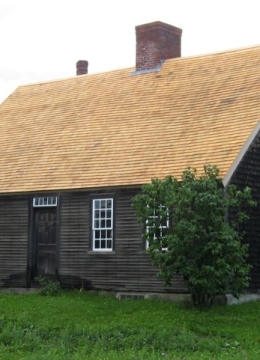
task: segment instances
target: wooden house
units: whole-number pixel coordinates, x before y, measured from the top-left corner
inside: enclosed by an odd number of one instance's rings
[[[62,285],[118,291],[162,292],[183,293],[185,289],[181,275],[174,276],[171,287],[165,288],[162,280],[156,276],[157,272],[151,265],[145,242],[142,238],[142,229],[136,218],[131,202],[142,186],[154,177],[162,178],[170,174],[179,178],[186,167],[191,166],[202,172],[204,164],[218,165],[225,186],[231,182],[240,186],[250,185],[254,198],[260,202],[260,46],[195,57],[181,58],[181,29],[159,22],[136,26],[136,67],[95,74],[87,74],[87,61],[78,61],[77,76],[70,78],[21,86],[0,105],[0,287],[32,287],[37,274],[59,279]],[[247,235],[245,239],[250,245],[250,260],[252,267],[250,291],[257,292],[260,287],[260,205],[250,212],[251,220],[246,224]]]

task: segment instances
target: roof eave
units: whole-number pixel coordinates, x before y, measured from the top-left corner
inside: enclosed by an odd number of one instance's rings
[[[222,181],[222,182],[225,188],[228,185],[234,173],[241,161],[247,151],[255,138],[260,130],[260,121],[259,121],[246,141],[238,154],[236,158],[229,169]]]

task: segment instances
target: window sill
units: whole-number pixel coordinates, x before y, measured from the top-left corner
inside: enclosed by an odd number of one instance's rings
[[[113,251],[99,251],[91,250],[86,253],[89,255],[115,255],[116,253],[116,252],[112,250]]]

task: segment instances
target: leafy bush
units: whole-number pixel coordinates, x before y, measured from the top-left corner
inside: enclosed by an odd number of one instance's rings
[[[251,190],[247,187],[243,190],[238,190],[233,184],[224,189],[217,166],[204,166],[204,172],[203,176],[197,176],[196,169],[188,169],[183,172],[181,181],[168,175],[164,180],[153,178],[151,183],[143,186],[142,193],[137,195],[133,200],[133,205],[138,219],[146,229],[143,236],[149,244],[149,251],[153,265],[159,268],[159,274],[165,281],[165,285],[170,285],[172,277],[175,273],[181,273],[195,306],[207,305],[212,304],[215,296],[230,292],[237,297],[244,292],[248,285],[248,274],[251,267],[247,264],[248,246],[242,242],[243,234],[239,230],[239,225],[250,218],[246,212],[248,207],[256,205],[251,196]],[[230,209],[233,217],[226,220]]]
[[[34,279],[39,282],[41,286],[41,288],[39,292],[41,296],[57,296],[61,294],[62,293],[62,289],[60,283],[57,281],[53,281],[43,276],[39,276]]]

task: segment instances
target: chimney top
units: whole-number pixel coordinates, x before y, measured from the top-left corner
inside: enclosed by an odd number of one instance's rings
[[[163,61],[167,59],[179,57],[181,56],[181,39],[182,31],[181,29],[165,23],[158,21],[142,25],[136,26],[136,71],[155,69]]]
[[[79,60],[78,62],[77,60],[76,67],[76,73],[77,77],[79,75],[83,75],[88,74],[88,61],[84,60]]]

